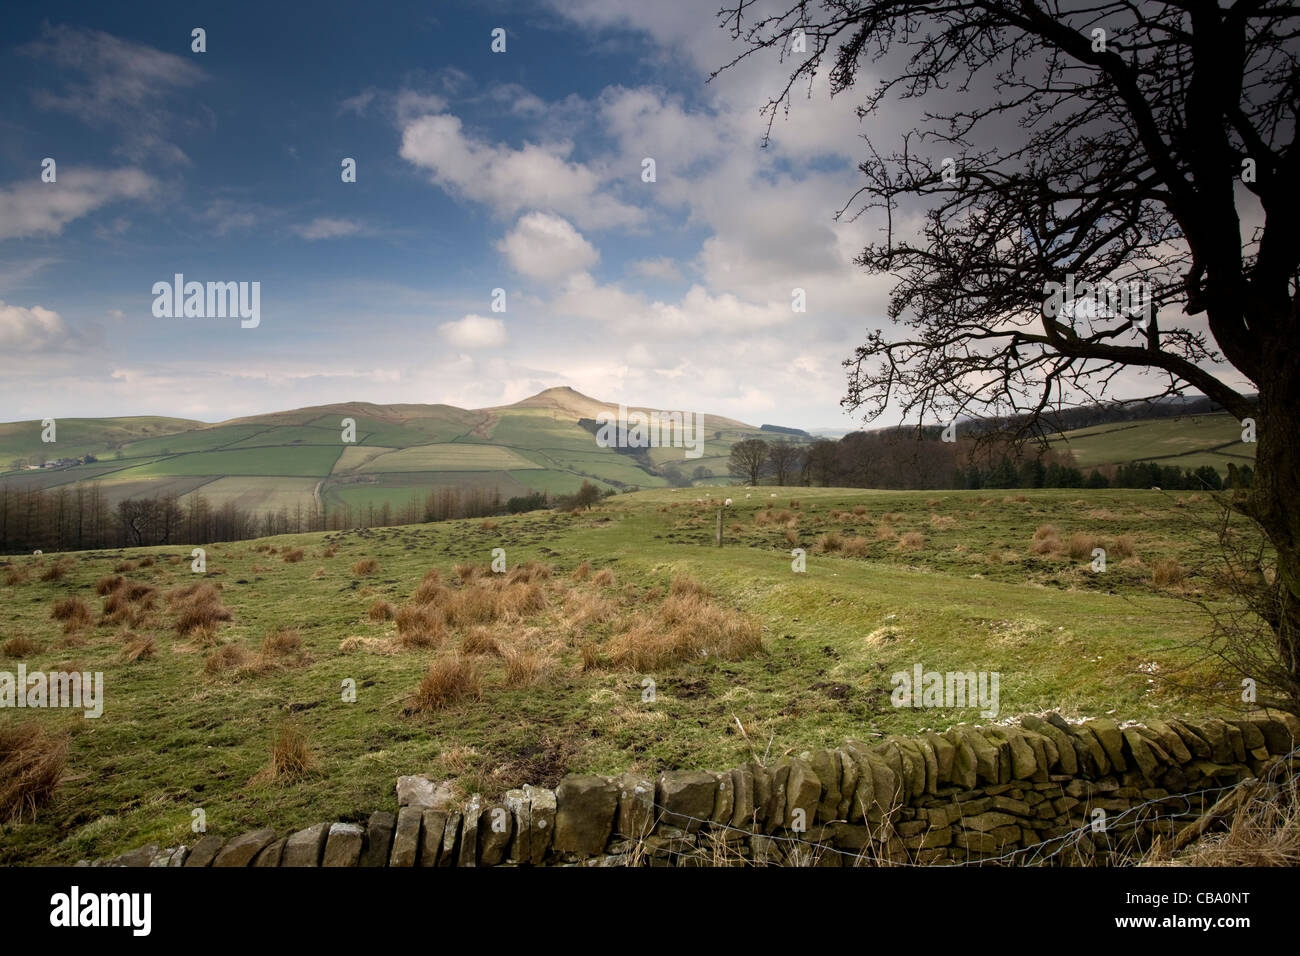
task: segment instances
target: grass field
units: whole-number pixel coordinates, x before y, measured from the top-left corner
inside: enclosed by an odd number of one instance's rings
[[[911,668],[1000,672],[1000,717],[1052,708],[1069,715],[1110,713],[1126,719],[1213,711],[1163,679],[1176,672],[1209,690],[1215,675],[1191,665],[1187,646],[1208,624],[1189,597],[1216,599],[1213,536],[1199,529],[1216,513],[1210,500],[1145,491],[900,492],[800,489],[792,495],[730,489],[650,491],[614,497],[579,515],[539,512],[510,517],[211,545],[204,579],[231,617],[184,635],[167,592],[196,583],[186,547],[70,555],[61,580],[39,580],[58,557],[16,558],[0,577],[0,669],[103,671],[106,703],[101,719],[51,709],[28,716],[70,741],[65,781],[34,822],[0,828],[0,863],[63,863],[109,855],[152,840],[169,846],[191,840],[191,811],[202,807],[213,832],[234,833],[269,825],[285,832],[313,819],[356,821],[390,804],[396,775],[425,772],[489,796],[523,783],[554,784],[564,772],[723,768],[877,733],[906,732],[981,719],[975,710],[897,710],[890,705],[890,673]],[[287,721],[307,735],[315,769],[295,781],[266,778],[272,737]],[[116,573],[157,591],[108,623],[95,583]],[[472,669],[466,695],[443,705],[418,688],[433,664]],[[691,629],[704,651],[667,657],[658,640]],[[50,618],[56,600],[84,600],[88,619],[68,625]],[[730,496],[721,549],[711,542],[720,495]],[[516,581],[483,568],[500,546]],[[404,626],[370,610],[378,600],[405,610]],[[1106,572],[1090,571],[1092,545],[1112,552]],[[791,547],[807,550],[807,572],[792,571]],[[1158,584],[1156,570],[1172,562],[1182,571]],[[656,701],[642,702],[645,677],[657,684]],[[342,700],[344,681],[356,682],[356,702]],[[1231,706],[1236,690],[1223,687],[1223,709]]]
[[[1225,475],[1228,462],[1253,465],[1255,444],[1242,442],[1242,425],[1230,415],[1223,413],[1109,424],[1067,432],[1052,445],[1058,450],[1070,449],[1080,467],[1087,468],[1102,464],[1135,461],[1151,461],[1193,470],[1203,465],[1209,465]]]

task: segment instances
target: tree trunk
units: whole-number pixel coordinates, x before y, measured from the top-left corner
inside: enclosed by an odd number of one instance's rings
[[[1279,587],[1278,604],[1270,624],[1273,630],[1282,673],[1278,675],[1283,689],[1288,692],[1292,710],[1300,715],[1300,443],[1300,355],[1290,342],[1279,342],[1265,353],[1265,372],[1260,378],[1256,465],[1252,485],[1245,495],[1241,510],[1257,521],[1276,550]]]

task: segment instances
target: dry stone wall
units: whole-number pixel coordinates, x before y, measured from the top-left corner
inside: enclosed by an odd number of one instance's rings
[[[365,824],[321,822],[283,837],[268,828],[227,839],[207,834],[190,847],[163,849],[153,844],[93,865],[213,867],[272,866],[437,867],[519,865],[655,866],[732,864],[857,865],[884,862],[927,864],[1010,862],[1103,863],[1195,822],[1227,789],[1293,753],[1300,741],[1300,721],[1288,714],[1254,714],[1233,719],[1167,720],[1127,726],[1107,718],[1074,723],[1052,714],[990,727],[955,726],[946,732],[848,742],[839,749],[812,751],[764,767],[755,761],[725,772],[670,771],[655,779],[639,774],[565,776],[555,789],[527,786],[506,792],[498,802],[475,795],[465,802],[421,775],[398,778],[398,812],[376,811]]]

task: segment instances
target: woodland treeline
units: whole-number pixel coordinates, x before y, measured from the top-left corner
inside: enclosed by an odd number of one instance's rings
[[[281,534],[396,525],[492,515],[503,511],[498,489],[442,487],[420,496],[415,492],[403,506],[369,504],[364,508],[340,507],[324,510],[311,501],[296,507],[258,513],[240,509],[230,500],[216,506],[196,492],[181,500],[173,494],[110,501],[97,482],[44,490],[0,482],[0,554],[166,545],[198,545]]]

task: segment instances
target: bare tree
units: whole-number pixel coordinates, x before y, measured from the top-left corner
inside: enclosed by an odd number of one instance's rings
[[[784,486],[791,477],[797,472],[802,450],[800,446],[787,440],[776,440],[769,445],[767,458],[770,469],[779,486]]]
[[[750,485],[757,485],[768,458],[768,444],[761,439],[745,439],[732,445],[730,451],[729,467],[732,474],[745,477]]]
[[[846,407],[874,419],[889,406],[919,421],[952,421],[964,413],[1014,415],[1019,436],[1041,431],[1040,419],[1058,408],[1101,399],[1124,372],[1141,371],[1158,382],[1145,399],[1196,389],[1257,429],[1257,465],[1253,485],[1237,494],[1233,505],[1262,526],[1276,550],[1279,600],[1265,614],[1279,650],[1285,695],[1300,709],[1300,485],[1300,350],[1296,350],[1300,275],[1300,156],[1294,141],[1300,74],[1296,53],[1300,10],[1288,0],[1097,0],[799,0],[776,14],[749,19],[755,0],[736,0],[719,15],[745,47],[725,68],[764,49],[795,57],[786,84],[767,105],[771,118],[828,61],[832,96],[853,87],[865,57],[886,66],[858,109],[868,117],[891,95],[910,101],[920,123],[887,155],[870,142],[860,167],[866,181],[840,215],[879,214],[883,233],[856,260],[869,271],[899,276],[888,311],[898,333],[872,330],[850,360]],[[1150,293],[1149,311],[1097,301],[1096,288],[1135,283]],[[901,222],[923,211],[925,223],[916,235],[900,231]],[[802,31],[807,53],[795,54],[794,31]],[[1060,296],[1073,278],[1076,296]]]

